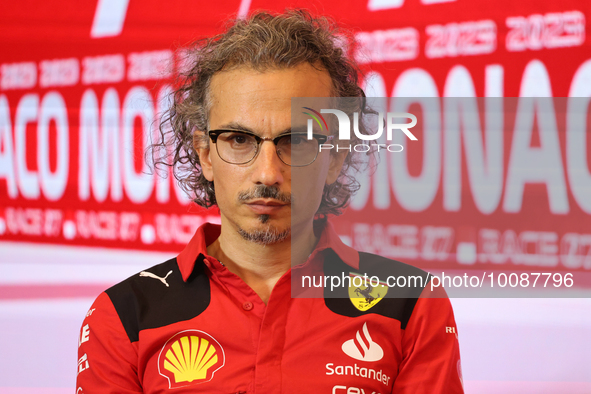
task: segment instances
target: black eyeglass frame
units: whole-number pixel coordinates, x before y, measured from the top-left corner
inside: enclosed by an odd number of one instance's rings
[[[263,137],[251,132],[243,130],[225,129],[208,130],[208,136],[216,146],[216,150],[220,158],[224,161],[230,164],[241,165],[246,164],[256,159],[260,151],[260,147],[263,141],[272,141],[277,149],[278,141],[282,138],[287,136],[298,135],[307,136],[307,133],[303,132],[299,133],[287,133],[281,134],[273,138]],[[226,160],[221,156],[218,149],[217,140],[220,134],[228,132],[240,133],[254,137],[257,143],[255,153],[251,159],[241,163],[233,163]],[[333,135],[326,135],[314,133],[311,136],[318,141],[319,145],[331,141],[335,138]],[[303,167],[312,164],[317,158],[319,153],[317,150],[313,160],[306,164],[302,165],[294,165],[286,163],[276,149],[276,153],[281,161],[285,164],[291,167]]]

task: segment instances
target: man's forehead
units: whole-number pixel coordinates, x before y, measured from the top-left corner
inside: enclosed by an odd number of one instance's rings
[[[248,65],[217,73],[212,77],[209,94],[210,102],[210,122],[217,123],[226,123],[232,121],[242,122],[256,114],[261,120],[278,121],[277,117],[289,122],[291,111],[291,97],[329,97],[332,92],[332,82],[327,70],[315,68],[306,62],[294,67],[278,69],[274,68],[259,72]]]

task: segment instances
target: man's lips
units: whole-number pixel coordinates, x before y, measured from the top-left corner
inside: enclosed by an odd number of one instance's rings
[[[257,214],[269,214],[276,213],[284,207],[288,205],[288,204],[275,200],[270,200],[258,199],[247,202],[246,201],[246,205]]]

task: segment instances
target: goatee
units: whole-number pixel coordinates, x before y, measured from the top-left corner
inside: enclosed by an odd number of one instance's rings
[[[290,238],[291,232],[290,228],[280,231],[275,227],[268,223],[270,219],[270,215],[266,214],[258,215],[259,223],[266,224],[266,228],[262,229],[257,229],[249,231],[239,228],[238,231],[242,238],[248,241],[263,245],[268,245],[278,243]],[[238,201],[243,202],[263,198],[270,198],[287,204],[291,204],[293,199],[291,194],[280,191],[278,187],[274,186],[261,185],[258,185],[246,191],[240,192],[238,196]]]
[[[247,231],[241,228],[238,229],[239,234],[246,240],[252,242],[262,245],[268,245],[278,243],[289,239],[291,232],[289,228],[285,230],[281,231],[270,225],[265,229],[258,229],[250,231]]]

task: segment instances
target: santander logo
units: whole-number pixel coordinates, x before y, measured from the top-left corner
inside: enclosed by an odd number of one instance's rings
[[[364,323],[362,330],[363,336],[358,330],[354,339],[350,339],[343,343],[342,349],[345,354],[355,359],[362,361],[373,362],[381,360],[384,354],[382,348],[372,340],[367,327],[367,323]]]

